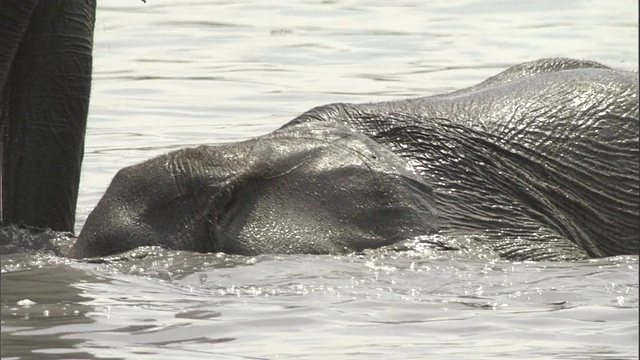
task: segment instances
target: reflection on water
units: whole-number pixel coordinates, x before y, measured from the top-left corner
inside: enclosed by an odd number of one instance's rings
[[[86,300],[72,284],[78,281],[98,281],[100,279],[92,278],[82,271],[75,270],[59,260],[47,258],[38,259],[28,270],[5,272],[9,264],[18,260],[18,256],[9,260],[3,258],[1,290],[2,296],[2,342],[1,347],[2,359],[21,354],[27,358],[94,358],[90,353],[75,350],[83,341],[62,336],[66,333],[74,332],[80,329],[93,329],[95,320],[85,315],[90,311],[90,307],[84,304]],[[29,259],[20,258],[20,264],[29,263]],[[56,353],[62,357],[48,357]]]
[[[515,263],[435,256],[429,253],[371,253],[348,256],[278,256],[248,257],[193,254],[144,249],[101,263],[78,263],[52,256],[2,255],[1,357],[5,359],[132,358],[234,358],[315,357],[394,358],[638,358],[638,256],[576,263]],[[323,103],[377,101],[434,94],[473,85],[515,63],[550,56],[567,56],[594,60],[625,69],[637,69],[638,6],[636,1],[451,1],[445,2],[403,1],[398,3],[351,1],[281,3],[203,1],[179,2],[115,0],[100,2],[97,17],[93,92],[78,212],[78,230],[118,169],[182,146],[236,141],[269,132],[302,112]]]
[[[81,357],[148,358],[176,356],[184,358],[214,356],[263,357],[315,355],[396,358],[422,358],[426,355],[467,357],[471,351],[489,357],[510,355],[519,358],[551,353],[560,357],[606,355],[631,358],[637,350],[637,317],[638,313],[637,256],[577,263],[520,263],[464,261],[401,253],[340,256],[271,256],[249,257],[182,253],[144,249],[97,264],[64,263],[59,259],[32,259],[32,271],[2,273],[3,354],[25,354],[32,348],[53,358]],[[19,303],[25,298],[32,300],[32,305]]]

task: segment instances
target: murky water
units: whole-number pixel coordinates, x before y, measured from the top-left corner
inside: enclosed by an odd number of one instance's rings
[[[580,358],[609,359],[638,358],[638,256],[574,263],[519,263],[453,258],[424,253],[390,254],[376,253],[346,256],[278,256],[246,257],[181,253],[150,249],[137,251],[97,264],[78,263],[57,257],[16,255],[2,257],[1,355],[3,359],[50,359],[89,358],[119,359],[354,358],[406,359],[441,358]],[[237,141],[269,132],[303,111],[325,103],[378,101],[446,92],[474,84],[516,63],[556,55],[596,60],[622,69],[638,69],[638,6],[636,1],[360,1],[240,2],[212,1],[169,2],[163,1],[108,0],[100,2],[95,34],[95,75],[78,215],[78,230],[118,169],[181,146]]]

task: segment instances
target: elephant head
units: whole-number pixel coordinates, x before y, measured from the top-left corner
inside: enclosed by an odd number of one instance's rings
[[[265,253],[341,253],[389,245],[405,239],[434,232],[439,227],[431,187],[405,161],[374,141],[341,125],[318,122],[300,124],[282,129],[270,134],[240,143],[217,146],[202,146],[175,151],[121,170],[115,177],[101,200],[90,215],[72,251],[74,257],[102,256],[125,251],[142,245],[157,245],[172,249],[250,255]]]

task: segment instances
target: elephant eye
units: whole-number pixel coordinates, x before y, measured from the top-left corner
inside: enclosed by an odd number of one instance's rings
[[[210,209],[217,220],[219,220],[227,214],[233,206],[235,197],[238,191],[236,187],[226,187],[221,189],[220,190],[216,200],[213,205],[213,209]]]

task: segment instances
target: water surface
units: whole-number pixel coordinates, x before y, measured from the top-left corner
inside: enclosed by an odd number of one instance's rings
[[[453,257],[428,252],[363,254],[347,256],[269,256],[251,257],[185,253],[146,249],[100,263],[79,263],[51,256],[2,255],[1,355],[3,359],[114,359],[377,358],[381,359],[474,358],[632,359],[638,355],[638,256],[569,263],[521,263]],[[238,141],[269,132],[304,111],[323,103],[380,101],[441,93],[473,85],[513,64],[544,57],[563,56],[595,60],[621,69],[638,70],[638,6],[636,1],[367,1],[303,1],[274,4],[257,1],[159,1],[112,0],[99,2],[95,32],[93,91],[77,218],[78,231],[118,169],[185,145]]]

